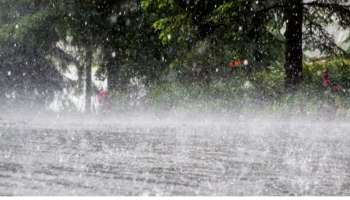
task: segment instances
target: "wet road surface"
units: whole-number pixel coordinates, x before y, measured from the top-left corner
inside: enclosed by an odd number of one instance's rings
[[[0,195],[350,195],[350,131],[349,127],[302,125],[292,125],[288,124],[257,126],[251,127],[243,124],[235,126],[192,126],[154,127],[134,129],[102,128],[45,128],[41,127],[4,125],[0,126]]]

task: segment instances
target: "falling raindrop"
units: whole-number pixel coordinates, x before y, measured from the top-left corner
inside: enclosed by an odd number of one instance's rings
[[[245,66],[249,64],[248,60],[246,58],[243,62],[243,63]]]
[[[113,25],[114,24],[117,22],[118,17],[115,15],[114,15],[110,17],[110,21]]]

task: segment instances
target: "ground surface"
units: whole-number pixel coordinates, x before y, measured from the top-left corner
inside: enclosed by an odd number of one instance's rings
[[[347,124],[328,123],[268,122],[233,123],[221,124],[214,121],[209,123],[195,124],[184,123],[149,125],[145,124],[138,126],[128,124],[108,126],[89,126],[79,123],[74,126],[37,126],[29,124],[3,123],[0,127],[0,195],[7,195],[350,195],[350,130]]]

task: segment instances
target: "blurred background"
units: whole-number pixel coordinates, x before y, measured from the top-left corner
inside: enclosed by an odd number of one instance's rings
[[[76,112],[120,111],[124,109],[155,108],[169,109],[175,106],[188,105],[201,109],[210,107],[217,109],[230,107],[239,110],[251,105],[267,105],[269,109],[278,109],[286,105],[298,105],[297,111],[331,109],[344,110],[343,115],[347,116],[349,106],[350,68],[350,31],[350,2],[342,0],[272,0],[268,1],[250,0],[60,0],[0,0],[0,98],[2,109],[26,108],[33,110]]]

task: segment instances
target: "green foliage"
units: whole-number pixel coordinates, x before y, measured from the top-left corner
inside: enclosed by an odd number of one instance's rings
[[[230,108],[237,111],[242,111],[246,108],[263,108],[267,111],[285,111],[304,115],[315,114],[324,112],[325,107],[330,106],[341,108],[343,112],[337,113],[344,117],[350,114],[350,96],[348,92],[349,84],[348,76],[349,70],[349,61],[340,58],[331,60],[326,63],[321,62],[307,63],[304,65],[305,73],[305,82],[298,90],[293,93],[289,93],[285,90],[284,81],[284,73],[283,68],[280,64],[276,64],[264,70],[254,70],[248,77],[244,69],[238,69],[228,77],[215,80],[206,86],[173,81],[152,86],[147,98],[154,107],[161,106],[162,109],[181,108],[185,108],[189,106],[194,110],[210,109],[213,111],[218,111]],[[344,88],[339,92],[333,92],[330,87],[327,89],[322,86],[322,73],[326,65],[329,68],[331,81],[340,85]]]
[[[176,5],[174,0],[141,0],[141,6],[144,10],[152,12],[152,11],[156,11],[160,13],[165,11],[169,9],[174,9]]]
[[[282,67],[275,66],[274,68],[266,70],[259,70],[254,72],[248,77],[245,70],[237,70],[231,74],[229,77],[218,79],[206,86],[204,86],[198,83],[190,84],[183,82],[170,82],[154,86],[149,94],[151,99],[158,103],[163,102],[163,103],[168,102],[171,104],[182,102],[187,100],[191,101],[196,100],[205,100],[209,99],[214,100],[221,100],[227,103],[231,102],[262,101],[276,99],[284,91],[283,86],[283,72],[280,68]],[[240,98],[244,97],[243,100]]]
[[[16,1],[2,0],[0,4],[0,65],[7,69],[18,66],[35,66],[33,70],[36,74],[44,66],[50,69],[48,57],[52,57],[57,50],[56,43],[62,41],[79,49],[79,53],[70,57],[83,66],[88,59],[84,54],[89,50],[93,50],[94,67],[98,68],[98,77],[115,81],[114,87],[123,88],[127,86],[131,79],[136,77],[152,89],[150,95],[156,100],[174,103],[175,99],[195,99],[208,98],[216,102],[221,98],[228,102],[267,101],[287,98],[283,82],[285,75],[283,65],[286,53],[284,32],[286,7],[291,5],[291,1],[279,0],[266,1],[244,0],[231,1],[217,0],[176,1],[172,0],[133,0],[129,1],[81,0],[64,1],[20,0]],[[341,53],[345,55],[345,51],[337,46],[330,34],[325,31],[326,26],[333,23],[338,23],[344,28],[349,25],[350,13],[349,8],[340,1],[326,1],[303,2],[304,16],[304,50],[320,50],[322,54],[328,55]],[[305,62],[304,71],[304,83],[299,90],[311,92],[321,99],[322,95],[321,75],[325,64],[320,62],[309,63]],[[333,81],[340,84],[345,88],[350,88],[349,61],[341,59],[334,59],[326,63],[330,70]],[[226,66],[232,60],[248,61],[250,65],[232,70]],[[70,56],[62,56],[58,59],[66,59]],[[240,96],[247,99],[239,101]]]
[[[9,1],[5,0],[0,2],[0,17],[1,21],[0,28],[0,80],[2,93],[0,99],[11,93],[16,94],[16,99],[8,99],[13,101],[16,100],[19,104],[21,99],[45,103],[46,100],[50,100],[53,96],[54,91],[60,90],[63,83],[63,78],[48,60],[47,56],[54,45],[59,39],[55,31],[56,15],[49,5],[52,1],[47,1],[43,2],[38,0],[31,1],[27,0],[13,1]]]
[[[317,84],[317,83],[321,83],[322,79],[322,74],[325,69],[328,68],[330,76],[331,82],[338,84],[345,88],[349,88],[350,86],[350,61],[346,59],[342,58],[333,58],[335,59],[328,60],[324,60],[307,63],[304,66],[305,81],[308,83]]]
[[[177,40],[179,42],[180,42],[184,39],[180,37],[179,34],[175,34],[175,30],[184,30],[185,28],[185,26],[183,25],[187,24],[186,20],[186,15],[184,14],[180,15],[178,15],[174,17],[169,17],[163,18],[157,21],[153,24],[153,26],[155,30],[160,32],[159,34],[159,38],[163,44],[167,44],[171,42],[174,36],[178,35]]]

